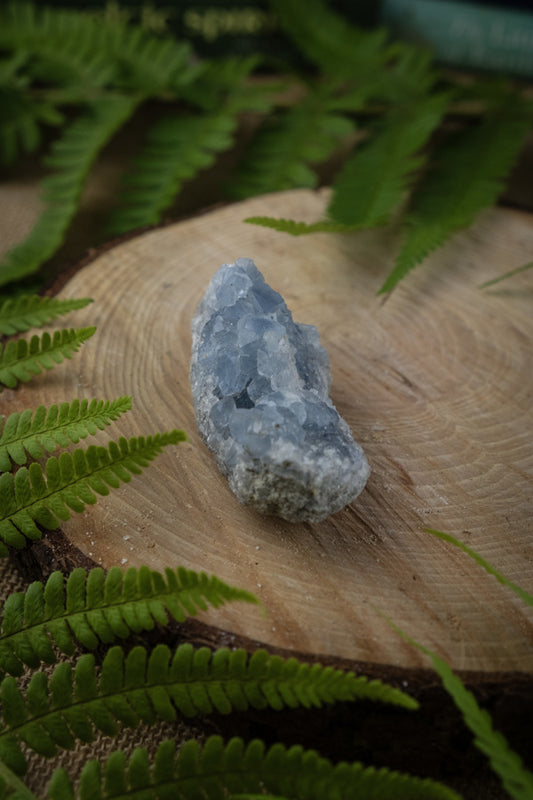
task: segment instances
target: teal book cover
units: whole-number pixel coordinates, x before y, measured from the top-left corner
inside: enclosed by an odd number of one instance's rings
[[[505,74],[533,77],[533,12],[509,4],[501,5],[464,2],[457,0],[384,0],[381,11],[381,21],[393,31],[395,35],[429,47],[437,59],[443,63],[468,69],[487,70]]]

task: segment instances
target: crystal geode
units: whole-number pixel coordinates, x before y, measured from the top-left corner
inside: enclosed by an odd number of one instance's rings
[[[291,521],[321,521],[355,499],[365,486],[370,470],[362,449],[354,440],[347,424],[340,416],[329,398],[330,374],[328,355],[322,346],[315,326],[295,323],[282,297],[267,284],[251,259],[239,258],[232,264],[223,264],[211,281],[193,319],[192,334],[191,386],[198,429],[239,500],[263,513],[277,515]]]

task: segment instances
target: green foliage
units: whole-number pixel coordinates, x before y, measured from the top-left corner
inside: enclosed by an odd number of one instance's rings
[[[489,574],[493,576],[503,585],[510,589],[526,604],[533,607],[533,596],[501,574],[493,565],[464,543],[451,535],[443,532],[432,529],[426,529],[426,531],[434,536],[455,546],[464,552]]]
[[[489,758],[493,771],[499,776],[505,789],[513,800],[530,800],[533,796],[533,773],[526,769],[517,753],[512,750],[504,736],[494,729],[490,714],[479,706],[475,697],[465,686],[461,679],[453,672],[449,665],[434,653],[411,638],[389,621],[392,626],[403,638],[430,658],[434,668],[441,678],[444,687],[461,713],[464,721],[474,735],[476,747]]]
[[[265,94],[250,91],[244,82],[256,63],[255,59],[228,59],[216,64],[216,70],[210,62],[204,66],[191,90],[182,91],[189,101],[201,107],[201,113],[166,116],[151,127],[146,145],[135,161],[132,171],[127,177],[123,200],[111,219],[109,229],[116,233],[159,222],[164,210],[169,207],[180,190],[183,182],[214,163],[217,155],[232,146],[240,112],[253,109],[266,110],[271,106]]]
[[[1,717],[0,730],[0,759],[18,775],[24,774],[26,767],[20,741],[45,757],[54,757],[59,749],[72,748],[76,739],[87,742],[94,740],[95,730],[110,736],[117,735],[119,724],[129,727],[161,721],[174,722],[181,716],[190,717],[216,712],[226,714],[251,708],[281,710],[287,707],[319,707],[325,703],[344,702],[367,698],[414,708],[417,704],[399,691],[337,670],[302,664],[292,658],[286,661],[259,649],[249,660],[244,650],[230,651],[224,648],[213,652],[204,647],[196,649],[190,644],[182,644],[173,652],[161,643],[151,651],[136,645],[126,655],[120,646],[111,646],[99,668],[92,653],[79,656],[74,667],[68,662],[60,663],[49,676],[44,672],[35,672],[24,690],[12,676],[5,677],[0,684]]]
[[[307,0],[304,11],[300,0],[275,0],[272,4],[279,18],[283,28],[304,55],[325,74],[353,80],[354,75],[359,82],[373,85],[377,75],[381,76],[389,58],[387,35],[384,30],[377,30],[370,33],[364,32],[348,24],[346,20],[327,8],[327,4],[316,0]]]
[[[97,566],[87,574],[82,568],[75,569],[66,579],[61,572],[53,572],[44,586],[40,581],[33,582],[26,591],[11,594],[6,601],[0,617],[0,670],[15,676],[22,675],[24,664],[36,669],[42,661],[51,664],[57,661],[55,648],[70,656],[74,651],[76,642],[92,650],[100,643],[109,644],[118,638],[122,639],[133,633],[152,630],[157,624],[165,626],[170,618],[178,622],[211,606],[217,608],[226,603],[238,601],[256,603],[257,599],[247,591],[230,586],[214,576],[210,576],[180,567],[175,570],[167,569],[164,576],[145,566],[138,569],[131,567],[125,573],[118,567],[111,568],[107,574]]]
[[[65,232],[76,210],[87,175],[96,157],[115,131],[131,116],[138,103],[138,99],[115,94],[102,97],[87,104],[87,110],[78,117],[53,144],[45,163],[56,171],[43,182],[43,200],[45,208],[27,238],[8,253],[0,267],[0,286],[19,279],[36,271],[39,266],[57,250],[63,240]]]
[[[140,27],[72,10],[47,8],[33,3],[13,2],[5,5],[0,15],[0,44],[3,49],[26,53],[28,74],[32,78],[63,87],[67,98],[90,95],[91,90],[110,87],[140,90],[146,93],[167,91],[185,80],[187,75],[186,67],[190,52],[186,43],[178,43],[171,39],[155,37]]]
[[[31,153],[37,150],[42,143],[41,125],[58,125],[62,123],[63,117],[50,103],[32,102],[23,91],[23,86],[14,87],[8,84],[4,85],[5,75],[4,65],[0,65],[0,163],[5,165],[14,163],[25,153]]]
[[[326,220],[310,224],[291,220],[279,219],[263,216],[253,216],[245,219],[244,222],[258,225],[269,228],[295,236],[320,232],[341,233],[352,232],[358,229],[360,226],[334,222]]]
[[[4,800],[38,800],[35,796],[15,774],[0,760],[0,796]]]
[[[375,129],[375,135],[347,159],[333,185],[333,194],[328,210],[331,220],[312,224],[261,218],[247,220],[295,235],[329,230],[339,232],[336,222],[356,227],[379,225],[401,209],[409,188],[411,192],[411,208],[403,220],[407,236],[394,268],[379,291],[388,292],[434,249],[442,245],[454,231],[470,225],[481,210],[495,202],[512,167],[532,123],[531,104],[499,84],[480,83],[477,99],[486,103],[487,110],[481,121],[470,128],[463,129],[439,142],[428,151],[421,150],[449,107],[454,95],[434,91],[436,77],[425,54],[402,44],[389,45],[382,31],[365,34],[353,28],[316,0],[304,15],[298,0],[275,0],[274,5],[286,30],[308,58],[327,74],[337,73],[350,81],[364,81],[368,98],[384,100],[391,109]],[[429,156],[431,168],[418,185],[416,178]],[[476,97],[476,88],[469,87],[469,99]]]
[[[159,222],[190,179],[233,147],[243,113],[253,112],[257,122],[247,132],[244,156],[225,183],[234,198],[298,187],[314,187],[319,183],[321,163],[332,157],[343,162],[335,179],[328,220],[309,225],[280,220],[258,223],[293,234],[352,230],[380,224],[401,212],[410,194],[412,208],[405,216],[406,238],[394,271],[381,289],[387,291],[456,230],[469,224],[481,209],[494,202],[531,123],[530,106],[502,83],[480,80],[463,89],[434,69],[429,52],[405,43],[392,41],[385,30],[361,31],[319,0],[302,5],[301,0],[270,0],[281,25],[310,66],[304,78],[280,60],[269,64],[270,71],[282,76],[285,90],[253,74],[265,65],[260,58],[235,57],[197,60],[187,42],[155,35],[128,21],[128,14],[93,14],[21,2],[8,3],[0,11],[0,161],[14,165],[23,154],[36,151],[57,130],[44,164],[54,171],[43,183],[44,211],[26,240],[11,250],[0,267],[0,285],[11,284],[33,273],[60,248],[77,208],[86,179],[99,153],[141,105],[154,101],[159,105],[140,149],[126,168],[117,207],[110,215],[107,231],[120,232]],[[460,99],[476,102],[480,125],[462,125],[456,136],[431,136],[449,112],[462,114]],[[350,151],[352,132],[363,127],[367,142]]]
[[[35,459],[41,458],[45,452],[53,452],[58,446],[67,447],[71,443],[77,443],[82,439],[95,434],[116,419],[123,413],[131,408],[131,397],[121,397],[114,401],[75,399],[72,403],[64,402],[59,405],[54,404],[48,408],[41,406],[34,410],[28,409],[20,413],[16,412],[10,415],[5,422],[0,435],[0,472],[10,470],[12,461],[19,466],[26,464],[29,456]]]
[[[423,178],[413,199],[405,222],[407,230],[404,242],[393,270],[380,289],[379,294],[389,291],[433,250],[442,245],[452,233],[471,224],[481,210],[495,202],[503,187],[503,181],[513,165],[532,122],[532,106],[511,95],[481,122],[469,129],[452,134],[436,155],[432,167]]]
[[[318,182],[318,175],[308,166],[324,160],[336,149],[340,141],[353,131],[354,123],[338,111],[338,98],[330,85],[308,90],[305,97],[292,107],[267,119],[249,149],[240,166],[231,188],[232,195],[241,198],[299,186],[314,187]]]
[[[161,433],[146,437],[133,437],[128,440],[123,437],[105,447],[91,445],[86,450],[76,449],[72,453],[64,452],[57,459],[54,455],[47,459],[44,468],[36,462],[17,470],[15,474],[9,472],[0,474],[0,555],[6,555],[9,547],[19,549],[25,546],[27,539],[34,540],[42,538],[39,526],[50,529],[56,528],[62,520],[70,519],[71,511],[82,513],[87,504],[95,504],[97,495],[108,495],[111,488],[117,488],[121,483],[130,481],[132,475],[139,474],[168,444],[177,444],[185,439],[185,434],[177,429],[166,433]]]
[[[480,708],[473,694],[466,689],[462,681],[458,678],[444,661],[430,651],[423,649],[430,657],[434,667],[441,678],[445,689],[450,695],[461,712],[465,723],[474,734],[476,747],[489,758],[493,771],[501,778],[503,786],[514,800],[530,800],[533,796],[533,774],[523,766],[522,760],[509,746],[504,736],[493,728],[492,721],[489,713],[485,710]]]
[[[393,112],[385,118],[380,127],[367,145],[357,149],[354,155],[348,158],[333,185],[333,195],[327,211],[332,219],[343,224],[371,227],[385,223],[403,202],[410,184],[425,160],[421,150],[441,120],[450,100],[449,95],[435,94],[417,103]]]
[[[128,178],[129,187],[123,204],[110,220],[110,231],[117,233],[159,222],[163,212],[172,202],[183,182],[214,162],[217,154],[231,146],[236,125],[236,115],[231,111],[171,118],[167,117],[152,125],[146,148],[136,161],[135,170]]]
[[[82,800],[98,797],[104,800],[126,796],[135,800],[150,797],[166,798],[181,797],[185,798],[270,797],[310,800],[327,797],[379,798],[383,800],[458,800],[458,795],[440,784],[384,769],[367,768],[358,762],[333,764],[314,751],[295,746],[288,748],[278,743],[267,749],[261,741],[255,740],[246,745],[240,738],[234,737],[226,744],[219,736],[212,736],[201,746],[195,741],[187,742],[176,755],[175,743],[167,740],[161,744],[151,765],[145,749],[136,749],[129,760],[119,751],[112,754],[102,769],[95,761],[87,763],[80,779],[79,791],[75,793],[63,770],[56,772],[50,787],[50,799],[75,798]]]
[[[6,335],[27,331],[30,327],[40,327],[66,313],[86,307],[92,300],[88,298],[60,299],[53,297],[34,295],[21,295],[13,298],[6,298],[0,305],[0,333]]]
[[[24,339],[10,340],[0,350],[0,384],[9,388],[16,388],[19,382],[27,382],[41,373],[43,369],[49,370],[66,359],[70,359],[83,343],[94,334],[96,327],[86,327],[75,330],[71,329],[56,330],[51,336],[48,332],[43,333],[41,337],[35,335],[28,341]]]
[[[486,281],[480,284],[478,288],[483,289],[488,288],[502,281],[521,273],[529,270],[533,268],[533,262],[529,262],[494,278]]]

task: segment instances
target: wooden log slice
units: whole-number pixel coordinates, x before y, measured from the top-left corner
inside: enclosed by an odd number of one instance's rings
[[[142,234],[99,254],[71,277],[58,294],[62,297],[92,296],[94,303],[67,320],[73,326],[98,325],[97,333],[68,364],[32,381],[10,397],[7,411],[78,398],[111,398],[130,394],[134,409],[98,438],[98,442],[181,427],[191,441],[166,450],[142,476],[61,526],[71,548],[62,566],[81,560],[106,567],[147,564],[159,570],[180,565],[213,573],[260,596],[269,614],[239,603],[205,616],[226,644],[243,634],[265,645],[337,661],[363,662],[415,669],[425,660],[390,628],[380,611],[459,670],[492,673],[533,671],[533,615],[528,608],[460,551],[424,532],[429,527],[452,533],[494,563],[510,579],[533,591],[533,544],[531,528],[533,505],[533,293],[527,273],[485,292],[477,284],[532,259],[533,225],[529,214],[501,209],[486,211],[473,228],[454,237],[386,299],[375,294],[393,264],[400,243],[397,230],[386,228],[346,235],[317,234],[299,239],[242,222],[249,215],[268,215],[314,221],[324,216],[325,193],[299,190],[256,198]],[[364,449],[373,470],[366,489],[355,503],[320,524],[296,524],[261,516],[238,503],[196,431],[188,376],[193,312],[216,268],[241,256],[252,257],[269,283],[283,295],[296,320],[317,325],[332,363],[332,399]]]

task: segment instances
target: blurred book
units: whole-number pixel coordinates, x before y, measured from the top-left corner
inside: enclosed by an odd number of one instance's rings
[[[432,51],[439,63],[470,70],[486,70],[506,75],[533,77],[533,19],[532,0],[511,0],[507,2],[494,2],[451,0],[329,0],[326,4],[353,24],[364,27],[387,26],[394,37],[424,45]],[[45,0],[44,4],[57,7],[81,9],[142,23],[144,27],[158,33],[168,32],[190,40],[200,55],[248,55],[259,52],[276,59],[298,58],[294,48],[282,32],[276,17],[267,0],[181,0],[177,2],[149,2],[145,0],[122,0],[118,3],[98,0]],[[302,14],[306,13],[306,1],[301,0]]]
[[[533,77],[533,14],[530,3],[496,3],[463,2],[459,0],[383,0],[379,19],[399,38],[427,46],[441,63],[462,68],[478,70],[488,70],[500,73]]]

